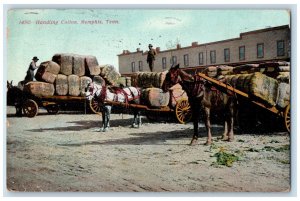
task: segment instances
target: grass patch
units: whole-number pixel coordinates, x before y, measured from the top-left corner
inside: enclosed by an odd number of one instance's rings
[[[222,151],[218,151],[220,152],[214,154],[214,157],[218,157],[217,158],[216,164],[225,166],[229,167],[233,167],[232,166],[234,162],[239,160],[239,157],[233,154],[229,153],[226,152],[221,150]]]

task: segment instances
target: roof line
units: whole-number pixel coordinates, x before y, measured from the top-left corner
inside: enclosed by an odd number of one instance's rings
[[[227,39],[218,41],[211,42],[195,45],[178,48],[171,49],[160,51],[158,52],[169,52],[178,50],[194,48],[203,46],[210,45],[214,44],[227,42],[231,41],[238,40],[242,39],[242,36],[253,34],[255,34],[270,31],[284,29],[289,28],[289,25],[283,25],[281,26],[273,27],[256,30],[251,31],[247,32],[244,32],[240,33],[240,36],[236,38]],[[122,56],[136,54],[142,53],[140,54],[145,55],[147,54],[147,51],[143,52],[144,51],[140,51],[136,52],[131,52],[118,54],[117,56]]]

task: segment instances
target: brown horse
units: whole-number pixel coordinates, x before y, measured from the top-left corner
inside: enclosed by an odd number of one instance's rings
[[[212,86],[209,82],[197,75],[193,76],[190,75],[179,68],[179,63],[175,66],[170,68],[162,87],[163,91],[168,91],[170,87],[178,83],[179,83],[186,92],[188,96],[192,111],[194,127],[194,134],[190,145],[194,145],[197,144],[198,136],[198,125],[200,113],[200,108],[204,109],[205,113],[205,124],[207,132],[207,140],[206,145],[211,144],[212,140],[211,128],[210,117],[211,109],[213,109],[224,114],[225,122],[225,128],[222,139],[224,140],[233,141],[234,136],[233,127],[235,111],[235,100],[234,96],[228,95]]]

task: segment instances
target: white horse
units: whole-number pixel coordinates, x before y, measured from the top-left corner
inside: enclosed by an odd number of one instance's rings
[[[92,82],[93,83],[89,83],[86,89],[85,95],[89,101],[93,98],[99,102],[102,107],[102,128],[98,131],[107,132],[110,126],[109,120],[110,122],[110,115],[112,106],[108,103],[104,101],[110,101],[131,104],[129,103],[139,104],[140,102],[140,96],[141,92],[139,88],[133,87],[118,88],[114,87],[110,88],[105,86],[102,86]],[[134,118],[131,126],[135,128],[139,128],[142,125],[140,112],[138,109],[134,108],[133,110],[134,114]]]

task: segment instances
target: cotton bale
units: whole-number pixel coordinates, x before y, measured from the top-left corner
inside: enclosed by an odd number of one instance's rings
[[[80,94],[80,81],[79,76],[75,75],[69,75],[68,78],[68,88],[69,86],[68,94],[72,96],[79,96]]]
[[[62,74],[58,74],[55,82],[55,91],[57,95],[67,95],[68,93],[69,88],[68,87],[68,76]]]
[[[54,90],[54,85],[50,83],[34,81],[31,81],[24,85],[24,91],[25,91],[37,96],[53,96],[54,94],[55,88]]]

